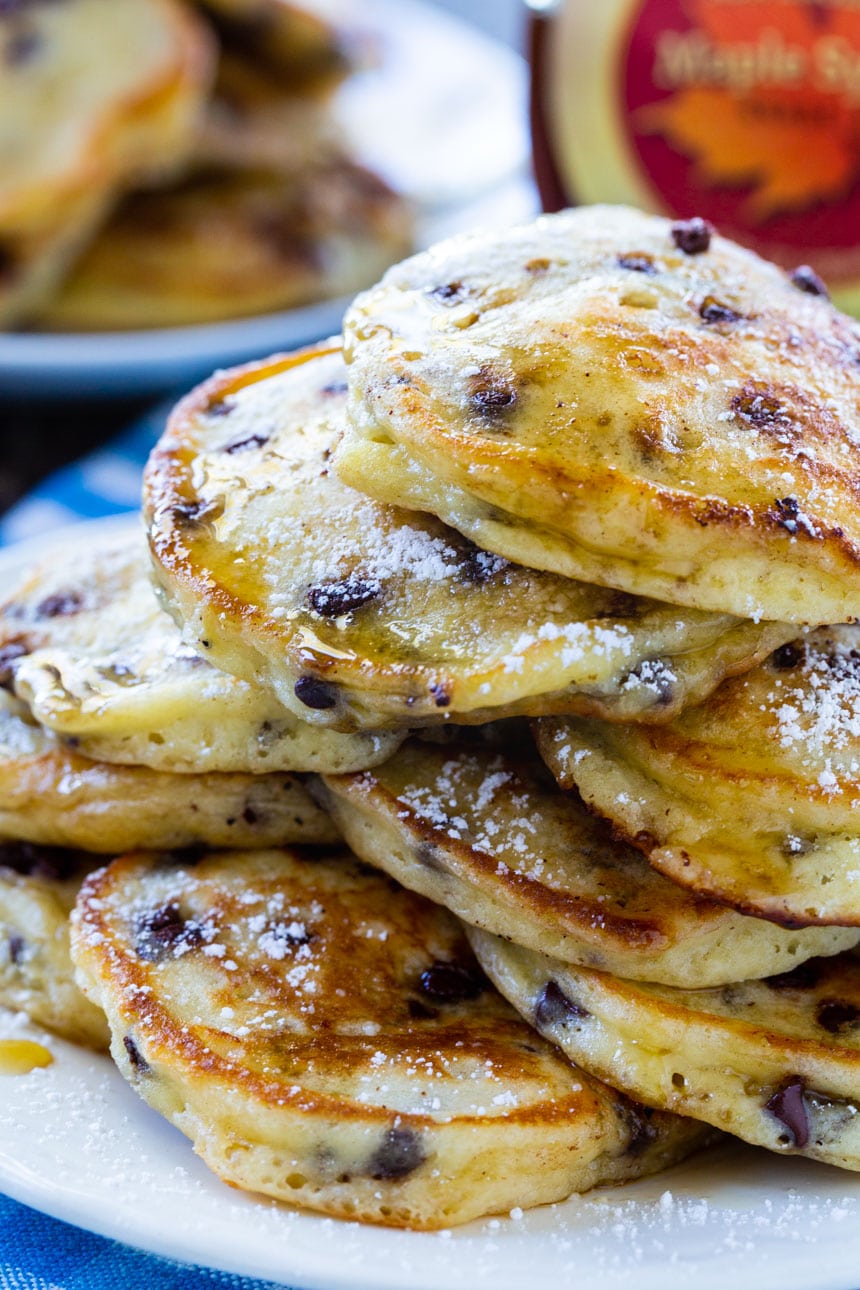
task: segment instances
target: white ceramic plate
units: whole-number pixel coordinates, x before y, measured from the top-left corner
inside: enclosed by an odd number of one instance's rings
[[[271,1201],[238,1193],[218,1181],[194,1155],[187,1140],[139,1100],[109,1061],[47,1035],[0,1008],[0,1038],[25,1035],[42,1040],[55,1055],[54,1065],[22,1077],[0,1077],[0,1190],[51,1215],[164,1256],[312,1290],[518,1290],[532,1286],[602,1290],[634,1286],[639,1290],[856,1290],[860,1283],[860,1176],[798,1159],[781,1158],[735,1144],[705,1154],[657,1177],[511,1217],[485,1221],[434,1235],[365,1227],[300,1213]],[[72,541],[91,533],[107,535],[134,521],[122,517],[69,528],[0,552],[0,580],[45,551],[48,543]]]
[[[530,217],[535,201],[530,184],[522,179],[528,152],[525,105],[527,77],[522,59],[461,20],[417,0],[361,0],[360,22],[379,36],[380,66],[350,80],[340,93],[339,112],[358,155],[419,204],[418,244],[427,245],[448,233],[482,223],[500,224]],[[305,343],[337,331],[348,300],[341,299],[255,318],[199,326],[92,335],[0,334],[0,393],[26,396],[143,394],[191,383],[218,367]]]

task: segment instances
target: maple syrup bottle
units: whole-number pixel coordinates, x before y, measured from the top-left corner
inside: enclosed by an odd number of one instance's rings
[[[531,112],[535,172],[545,210],[578,203],[619,202],[678,217],[703,215],[723,233],[789,268],[808,263],[826,281],[838,305],[860,315],[860,4],[855,0],[529,0],[529,53],[532,67]]]

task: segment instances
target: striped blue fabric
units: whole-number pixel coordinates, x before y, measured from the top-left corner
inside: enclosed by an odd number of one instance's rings
[[[151,1290],[265,1290],[271,1284],[208,1270],[180,1266],[69,1226],[0,1195],[0,1290],[124,1290],[145,1285]],[[139,506],[141,473],[146,457],[164,424],[169,404],[159,407],[103,449],[49,477],[0,521],[0,545],[34,536],[76,521],[136,510]]]

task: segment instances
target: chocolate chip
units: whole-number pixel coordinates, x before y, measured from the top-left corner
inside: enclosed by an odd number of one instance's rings
[[[0,282],[8,282],[14,280],[18,270],[18,262],[14,247],[9,243],[4,243],[0,240]]]
[[[630,1135],[626,1148],[628,1155],[633,1156],[641,1156],[653,1143],[657,1137],[657,1129],[651,1122],[654,1112],[638,1103],[629,1102],[619,1105],[619,1110],[628,1127]]]
[[[630,253],[617,256],[617,263],[621,268],[654,276],[658,271],[651,256],[645,253]]]
[[[443,708],[449,706],[451,701],[450,687],[448,683],[432,683],[429,687],[429,692],[437,708]]]
[[[146,961],[161,962],[170,955],[197,948],[203,944],[204,938],[200,925],[191,920],[186,920],[177,902],[171,902],[143,915],[138,921],[136,929],[136,949],[139,956]]]
[[[257,434],[253,434],[240,439],[236,440],[224,447],[223,452],[230,455],[252,449],[263,447],[269,442],[270,436]]]
[[[804,646],[791,642],[780,647],[773,652],[770,661],[773,668],[777,670],[790,670],[798,666],[804,660],[805,654]]]
[[[460,298],[463,292],[463,284],[460,280],[435,287],[428,292],[431,297],[441,302],[448,303],[452,302],[456,303]]]
[[[123,1044],[128,1056],[132,1067],[135,1072],[140,1075],[149,1074],[151,1069],[136,1044],[130,1036],[126,1035],[123,1039]]]
[[[734,396],[731,402],[731,409],[742,417],[748,424],[761,428],[774,428],[783,429],[791,425],[791,420],[781,401],[775,396],[748,385],[741,393]]]
[[[294,692],[297,698],[306,706],[315,710],[328,710],[337,706],[337,695],[335,689],[330,685],[312,676],[301,676],[294,685]]]
[[[712,296],[707,296],[702,302],[699,308],[699,315],[705,323],[711,324],[724,322],[728,323],[740,321],[742,315],[729,306],[721,302]]]
[[[14,680],[14,663],[29,653],[29,647],[22,641],[11,641],[0,648],[0,688],[11,690]]]
[[[840,1034],[844,1031],[852,1029],[860,1023],[860,1007],[848,1001],[836,999],[824,999],[819,1002],[816,1014],[817,1024],[830,1033],[836,1035]]]
[[[799,520],[801,512],[797,500],[791,497],[786,497],[781,499],[775,499],[774,504],[776,512],[776,523],[791,535],[795,535],[801,526]]]
[[[20,841],[5,841],[0,844],[0,868],[7,868],[22,876],[38,878],[47,881],[63,881],[71,877],[80,865],[80,853],[64,848],[47,847],[32,843]]]
[[[474,584],[481,585],[491,580],[494,576],[510,567],[510,562],[504,558],[470,543],[468,547],[464,547],[459,557],[458,571],[464,580]]]
[[[439,1014],[438,1010],[427,1006],[427,1005],[419,1000],[413,999],[407,1000],[407,1008],[410,1018],[414,1020],[433,1020],[438,1018]]]
[[[809,1140],[809,1122],[804,1098],[805,1086],[801,1079],[795,1078],[787,1083],[766,1102],[765,1107],[786,1129],[789,1137],[789,1145],[799,1148],[805,1147]]]
[[[808,265],[801,265],[794,269],[790,275],[791,282],[804,293],[829,299],[829,292],[825,283],[812,267]]]
[[[508,376],[495,370],[486,364],[469,383],[469,399],[474,410],[485,421],[496,421],[506,416],[517,403],[517,390]]]
[[[189,528],[199,525],[208,520],[217,518],[223,511],[222,503],[199,499],[197,500],[178,503],[171,509],[171,515],[174,522],[178,527]]]
[[[563,1025],[572,1020],[586,1018],[590,1015],[588,1011],[565,994],[554,980],[549,980],[536,1000],[534,1011],[535,1023],[538,1029],[550,1028],[556,1025]]]
[[[426,1155],[419,1137],[411,1128],[389,1128],[368,1163],[366,1172],[372,1179],[382,1181],[401,1179],[412,1173],[424,1163]]]
[[[313,610],[322,617],[335,618],[341,615],[353,612],[380,595],[382,590],[382,585],[379,579],[372,577],[362,577],[356,574],[350,574],[347,578],[318,584],[308,589],[307,598]]]
[[[38,31],[31,29],[18,31],[12,34],[6,46],[4,58],[7,66],[18,66],[31,60],[44,43]]]
[[[487,989],[487,980],[476,966],[464,965],[453,962],[436,961],[420,974],[419,985],[423,994],[442,1003],[456,1003],[476,998]]]
[[[9,937],[7,942],[9,959],[11,963],[17,966],[24,961],[26,945],[24,938],[18,934],[14,934]]]
[[[84,603],[84,596],[79,590],[52,594],[39,603],[36,607],[35,613],[38,618],[52,618],[73,615],[81,609]]]
[[[685,254],[692,256],[706,252],[709,248],[711,239],[715,232],[714,227],[706,220],[700,217],[693,217],[687,220],[677,221],[671,226],[670,233],[675,246]]]
[[[258,813],[250,805],[245,807],[242,813],[242,818],[244,822],[250,826],[256,825],[259,821]]]
[[[341,396],[347,393],[348,389],[348,383],[344,380],[339,381],[332,381],[323,386],[320,392],[323,396],[330,397],[337,396]]]

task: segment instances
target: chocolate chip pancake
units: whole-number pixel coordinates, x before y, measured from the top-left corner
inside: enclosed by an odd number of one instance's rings
[[[233,167],[196,173],[170,188],[131,195],[78,261],[60,289],[39,314],[38,325],[51,330],[97,331],[195,324],[288,309],[322,300],[354,294],[412,247],[412,218],[406,202],[373,173],[339,157],[290,174],[273,169],[239,170]]]
[[[794,927],[817,923],[860,926],[860,627],[824,628],[776,650],[768,660],[746,676],[727,681],[710,699],[657,730],[626,729],[623,734],[602,722],[548,721],[537,726],[540,749],[563,788],[576,785],[590,808],[611,821],[614,830],[643,850],[652,864],[676,882],[750,912]]]
[[[801,1155],[852,1170],[860,1170],[860,960],[852,954],[808,962],[791,973],[710,990],[682,990],[627,980],[558,962],[473,929],[469,938],[483,967],[500,990],[539,1031],[559,1045],[571,1060],[652,1107],[692,1116],[755,1144],[780,1153]]]
[[[359,297],[345,317],[345,352],[350,368],[350,430],[335,463],[345,482],[390,503],[431,511],[489,550],[524,564],[681,605],[751,617],[816,624],[854,620],[860,613],[860,422],[856,397],[860,325],[833,309],[814,274],[789,274],[710,232],[691,240],[687,226],[627,209],[597,206],[546,216],[525,227],[459,236],[392,268],[378,287]]]
[[[123,0],[123,4],[106,4],[101,0],[68,0],[64,3],[4,4],[0,10],[0,261],[0,277],[19,278],[33,259],[26,247],[62,237],[66,222],[73,232],[82,207],[100,210],[127,185],[172,171],[188,157],[213,68],[214,48],[208,30],[185,6],[170,0]],[[14,321],[21,309],[36,304],[36,284],[48,291],[55,278],[40,271],[25,292],[3,286],[3,321]]]
[[[285,773],[261,774],[216,773],[176,775],[140,766],[122,766],[92,761],[63,746],[54,736],[34,724],[26,707],[0,689],[0,837],[112,855],[130,848],[208,846],[266,847],[287,842],[330,842],[337,835],[329,820],[311,800],[298,777]]]
[[[104,1014],[85,998],[75,983],[69,948],[69,916],[84,877],[100,863],[84,853],[0,840],[0,1005],[26,1014],[33,1020],[72,1041],[103,1049],[108,1046],[109,1034]]]
[[[678,986],[701,987],[774,974],[816,955],[839,953],[860,941],[859,931],[827,928],[792,932],[702,899],[655,873],[633,847],[614,841],[606,828],[589,814],[577,796],[560,792],[529,746],[501,751],[461,744],[443,748],[410,740],[385,765],[355,775],[325,776],[322,800],[352,850],[408,887],[445,906],[466,921],[545,954],[626,976]]]
[[[346,851],[312,859],[280,851],[206,856],[192,867],[172,856],[125,856],[86,882],[73,917],[72,950],[83,989],[108,1014],[114,1060],[139,1094],[191,1138],[199,1155],[229,1183],[340,1217],[413,1228],[443,1227],[493,1212],[560,1199],[574,1191],[652,1171],[679,1158],[703,1140],[690,1122],[644,1111],[571,1067],[502,1001],[479,972],[458,924],[449,914],[359,865]]]
[[[0,681],[26,703],[35,721],[57,734],[85,757],[182,773],[358,770],[387,757],[402,738],[393,732],[343,734],[301,721],[267,692],[216,670],[185,644],[171,617],[158,605],[150,579],[145,540],[136,525],[110,538],[83,530],[80,537],[49,550],[37,568],[28,570],[0,608]]]
[[[669,607],[517,566],[480,549],[436,520],[376,503],[341,484],[331,467],[331,455],[344,426],[345,372],[337,344],[330,344],[214,377],[179,405],[148,464],[144,502],[158,578],[190,641],[220,668],[269,687],[299,716],[343,730],[445,722],[478,723],[503,715],[595,710],[615,719],[662,720],[787,639],[793,629]]]

